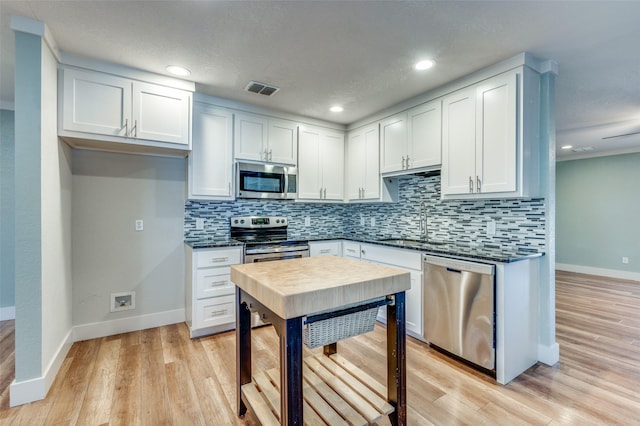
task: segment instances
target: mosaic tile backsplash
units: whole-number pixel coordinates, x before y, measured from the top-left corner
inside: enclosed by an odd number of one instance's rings
[[[440,199],[440,176],[428,176],[410,175],[399,178],[398,203],[348,204],[325,204],[285,201],[239,200],[232,202],[187,201],[185,205],[185,220],[184,225],[185,239],[193,241],[206,238],[229,238],[229,217],[251,215],[286,216],[289,220],[289,237],[308,239],[358,237],[375,239],[384,238],[397,238],[420,239],[420,202],[426,202],[428,238],[435,241],[454,241],[460,244],[479,245],[493,245],[507,249],[545,251],[545,199],[515,200],[452,200],[444,201]],[[492,236],[486,236],[487,223],[491,220],[496,221],[496,233]],[[204,218],[205,230],[195,230],[195,218]],[[311,227],[304,227],[305,216],[311,219]],[[372,217],[375,221],[375,227],[370,226]],[[362,217],[366,226],[360,226]]]

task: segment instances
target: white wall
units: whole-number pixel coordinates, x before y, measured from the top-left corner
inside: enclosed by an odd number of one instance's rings
[[[171,158],[81,150],[73,150],[72,211],[73,318],[75,339],[79,340],[167,323],[184,321],[184,259],[183,236],[186,160],[182,158]],[[110,293],[136,291],[136,309],[110,313]],[[144,220],[144,231],[135,231],[135,219]],[[118,321],[125,318],[129,321]]]
[[[11,23],[16,39],[15,142],[15,287],[16,312],[15,341],[15,380],[10,387],[10,402],[12,406],[44,398],[57,373],[71,344],[71,333],[70,216],[70,173],[69,152],[59,144],[57,136],[57,63],[54,44],[44,23],[14,16]]]
[[[15,217],[14,194],[14,187],[15,183],[14,174],[14,112],[10,110],[0,110],[0,321],[7,320],[15,318],[15,260],[14,241],[15,237],[14,226]]]
[[[41,203],[42,213],[41,217],[42,283],[42,366],[45,378],[54,363],[60,364],[71,344],[72,315],[71,298],[72,283],[71,278],[71,150],[63,143],[58,141],[57,132],[57,61],[46,43],[42,44],[41,142]],[[53,376],[48,379],[53,381]],[[57,371],[56,366],[52,368]]]

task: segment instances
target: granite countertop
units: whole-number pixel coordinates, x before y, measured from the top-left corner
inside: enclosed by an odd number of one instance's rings
[[[333,256],[320,256],[288,260],[284,262],[269,262],[231,265],[231,280],[240,288],[252,296],[275,314],[284,319],[294,318],[323,311],[332,310],[347,305],[354,304],[410,289],[410,275],[407,271],[387,266],[364,263],[355,260]]]
[[[450,242],[422,242],[415,240],[407,240],[410,244],[404,244],[392,241],[384,241],[389,239],[362,238],[351,236],[312,236],[296,235],[293,239],[313,241],[346,240],[363,243],[381,245],[390,247],[407,249],[419,251],[425,254],[429,254],[472,259],[503,263],[509,263],[543,256],[545,253],[532,250],[518,249],[514,250],[502,247],[498,245],[480,244],[476,245]],[[185,241],[185,243],[194,249],[242,246],[242,242],[231,239],[203,239],[195,241]]]
[[[226,247],[241,246],[245,245],[241,242],[233,239],[227,238],[213,238],[209,239],[189,240],[184,241],[185,244],[194,249],[215,248]]]

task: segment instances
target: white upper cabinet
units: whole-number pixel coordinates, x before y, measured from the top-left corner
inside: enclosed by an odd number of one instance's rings
[[[344,197],[344,133],[312,126],[301,126],[299,133],[299,155],[298,176],[299,180],[298,199],[317,200],[325,200],[342,201]]]
[[[441,100],[439,99],[434,101],[415,107],[407,111],[408,126],[407,131],[408,144],[407,148],[408,166],[409,169],[417,169],[441,165],[442,117]]]
[[[350,200],[380,199],[380,193],[379,140],[379,129],[378,124],[373,124],[350,132],[348,136],[347,149],[347,164],[346,168],[347,178],[347,198]]]
[[[132,113],[134,137],[144,139],[160,141],[184,145],[189,145],[189,129],[191,94],[182,90],[134,81],[133,86],[133,109]]]
[[[283,164],[296,165],[297,149],[297,124],[291,121],[272,118],[253,114],[240,113],[236,115],[235,128],[235,159]]]
[[[196,102],[194,106],[193,117],[193,134],[192,149],[188,158],[188,199],[230,200],[234,199],[233,188],[233,114],[227,110],[211,106],[207,104]]]
[[[60,121],[59,134],[64,137],[78,138],[143,145],[148,145],[185,150],[190,149],[191,109],[191,92],[179,89],[138,81],[99,72],[72,68],[61,68],[62,95],[61,106],[62,117]],[[154,145],[153,141],[161,144]]]
[[[394,115],[380,122],[381,166],[381,173],[393,173],[412,172],[436,167],[441,163],[442,117],[441,100],[437,99]]]
[[[530,111],[520,112],[532,106],[531,111],[537,111],[537,93],[534,79],[530,78],[523,84],[525,72],[521,69],[499,75],[445,97],[443,101],[443,137],[442,198],[484,198],[525,197],[535,195],[537,178],[529,176],[537,167],[537,151],[536,130],[532,128],[521,118]],[[527,106],[523,105],[521,91],[531,86]]]
[[[380,122],[380,145],[381,153],[380,168],[381,173],[385,173],[406,170],[407,142],[407,116],[406,111],[392,116]]]

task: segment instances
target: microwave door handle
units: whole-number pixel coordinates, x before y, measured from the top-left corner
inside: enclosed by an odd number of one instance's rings
[[[284,172],[284,181],[283,196],[286,196],[288,192],[289,185],[288,184],[288,173],[285,167]]]

